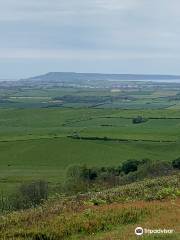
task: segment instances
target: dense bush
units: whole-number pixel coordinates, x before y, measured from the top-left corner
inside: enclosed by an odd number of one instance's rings
[[[99,190],[104,188],[127,184],[130,183],[145,179],[146,178],[150,178],[169,175],[173,172],[173,168],[171,163],[166,161],[155,161],[147,159],[140,160],[132,159],[126,161],[121,165],[117,167],[92,167],[92,168],[85,166],[74,166],[69,168],[67,172],[67,176],[66,181],[64,185],[63,191],[71,193],[84,192],[94,190]],[[178,161],[174,163],[177,167]]]
[[[134,118],[133,117],[132,122],[133,124],[137,124],[142,123],[147,121],[147,119],[146,119],[141,116],[138,116]]]
[[[130,172],[122,177],[121,176],[120,183],[121,185],[134,182],[145,179],[146,178],[151,178],[163,176],[166,176],[172,173],[173,171],[171,164],[171,163],[164,161],[158,161],[146,160],[142,160],[138,166],[136,171],[132,172]]]
[[[178,158],[174,160],[173,159],[172,164],[173,168],[178,169],[180,169],[180,158]]]
[[[102,187],[106,185],[112,186],[117,185],[117,179],[121,172],[121,166],[117,167],[88,167],[85,165],[81,166],[70,166],[67,170],[66,175],[66,179],[63,186],[63,190],[67,193],[74,193],[87,191],[93,188],[95,190],[98,186],[98,189],[100,184]]]
[[[127,173],[137,171],[138,167],[138,166],[140,163],[140,161],[136,160],[132,160],[134,159],[126,161],[122,164],[122,170],[125,174],[129,174]]]

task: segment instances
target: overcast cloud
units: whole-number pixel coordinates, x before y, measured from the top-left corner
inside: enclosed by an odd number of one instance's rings
[[[180,60],[180,31],[179,27],[180,23],[180,0],[68,0],[5,0],[0,0],[0,78],[16,78],[34,75],[51,71],[64,71],[126,73],[145,73],[180,74],[179,64]]]

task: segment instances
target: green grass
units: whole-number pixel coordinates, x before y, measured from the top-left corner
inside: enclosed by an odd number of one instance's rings
[[[132,117],[139,115],[146,117],[163,118],[179,118],[180,114],[178,110],[143,110],[139,111],[133,110],[87,109],[80,109],[0,109],[0,188],[4,191],[10,191],[20,183],[27,180],[42,179],[48,180],[52,186],[60,182],[64,179],[66,169],[69,165],[84,164],[91,166],[102,166],[119,165],[123,161],[133,158],[140,159],[147,158],[157,160],[165,160],[170,161],[180,156],[180,119],[150,119],[146,122],[141,124],[132,124]],[[139,140],[137,141],[118,142],[116,141],[98,141],[71,139],[66,137],[74,132],[78,132],[81,136],[106,137],[131,140]],[[144,142],[140,140],[151,140],[152,142]],[[154,142],[158,140],[162,142]]]
[[[0,145],[1,152],[0,171],[0,186],[5,190],[7,190],[7,185],[11,190],[11,187],[16,185],[21,182],[27,180],[41,179],[48,180],[52,185],[56,183],[61,182],[64,178],[67,167],[71,165],[85,164],[89,166],[103,166],[120,165],[122,161],[132,158],[140,159],[147,158],[158,160],[170,160],[179,156],[179,152],[180,144],[168,143],[138,143],[134,142],[126,143],[91,141],[74,140],[65,138],[60,138],[58,139],[51,139],[31,140],[23,141],[1,142]],[[172,151],[168,151],[170,146]]]
[[[142,140],[151,140],[158,141],[156,140],[165,141],[174,141],[180,139],[180,119],[151,119],[144,123],[140,124],[133,124],[132,119],[110,118],[98,118],[79,122],[69,125],[72,127],[79,127],[80,131],[79,132],[81,136],[91,136],[104,137],[106,136],[112,138]]]
[[[26,138],[37,138],[45,136],[66,136],[74,131],[81,131],[95,135],[97,134],[110,136],[114,134],[120,138],[128,137],[132,136],[136,139],[141,139],[149,137],[150,140],[152,136],[158,137],[166,139],[166,138],[174,140],[179,138],[180,134],[179,126],[180,124],[180,119],[171,119],[167,120],[159,119],[151,119],[147,122],[139,125],[133,125],[131,119],[117,119],[120,118],[132,118],[138,115],[141,115],[145,117],[156,118],[180,118],[180,112],[177,110],[132,110],[88,109],[53,109],[41,108],[39,109],[8,109],[0,110],[0,140],[8,140],[22,138],[23,135]],[[104,125],[112,125],[112,129],[110,126],[101,126]]]

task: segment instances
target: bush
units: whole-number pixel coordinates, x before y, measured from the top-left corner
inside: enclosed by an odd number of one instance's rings
[[[154,161],[146,159],[145,160],[139,161],[138,160],[137,170],[133,171],[129,171],[128,174],[125,175],[119,178],[119,182],[121,186],[122,185],[134,182],[145,179],[146,178],[151,178],[156,177],[169,175],[173,171],[172,167],[170,163],[165,161]],[[126,163],[127,165],[127,162]],[[129,167],[129,164],[128,165]],[[132,165],[133,167],[133,164]]]
[[[147,121],[147,119],[146,119],[141,116],[138,116],[134,118],[133,117],[132,122],[133,124],[137,124],[142,123]]]
[[[74,179],[68,178],[68,180],[67,178],[63,184],[62,189],[62,191],[66,194],[70,195],[72,194],[83,193],[88,191],[89,186],[86,182],[79,179]]]
[[[173,171],[172,167],[170,163],[166,161],[156,161],[148,160],[150,161],[146,161],[143,165],[142,163],[138,168],[137,175],[138,173],[139,178],[151,177],[155,177],[167,175]]]
[[[11,196],[12,202],[12,207],[15,209],[23,209],[38,205],[42,203],[44,201],[42,200],[47,200],[48,196],[48,186],[47,182],[41,181],[38,181],[30,183],[25,183],[20,186],[16,194],[15,194]]]
[[[166,188],[162,188],[162,189],[158,191],[156,195],[157,195],[156,198],[156,199],[161,200],[169,197],[170,198],[176,198],[176,196],[175,192],[176,192],[178,191],[173,188],[173,187],[170,187]]]
[[[106,186],[114,186],[118,184],[119,180],[118,176],[120,175],[121,171],[121,166],[119,167],[91,167],[91,168],[86,166],[86,165],[82,166],[78,166],[74,165],[76,166],[70,166],[67,170],[66,176],[66,180],[63,185],[63,191],[69,194],[74,193],[82,192],[86,192],[93,189],[94,190],[99,190],[105,187]]]
[[[28,183],[30,184],[25,184],[21,185],[20,190],[20,192],[24,197],[26,199],[32,203],[34,205],[40,204],[42,200],[43,200],[47,199],[48,195],[48,184],[46,182],[42,181],[35,181],[37,182]]]
[[[129,174],[127,173],[137,171],[138,167],[138,166],[140,163],[140,161],[136,160],[131,159],[133,160],[128,160],[122,164],[122,170],[125,174]]]
[[[85,180],[86,181],[92,181],[96,179],[98,175],[97,170],[92,168],[93,169],[85,167],[82,169],[81,176],[81,178]]]
[[[173,168],[178,169],[180,169],[180,158],[178,158],[174,160],[173,159],[172,164]]]
[[[67,177],[76,180],[74,179],[78,180],[77,179],[84,181],[92,181],[96,179],[98,175],[98,170],[95,168],[89,168],[84,165],[85,166],[72,166],[68,168],[67,173]]]
[[[76,179],[80,178],[82,169],[82,166],[76,165],[72,165],[74,166],[70,166],[67,170],[66,173],[66,177],[72,179]]]
[[[68,169],[67,173],[67,177],[63,187],[63,191],[69,194],[81,192],[81,193],[94,190],[97,191],[107,188],[112,187],[119,185],[123,185],[141,180],[145,178],[164,176],[171,174],[173,170],[172,164],[166,161],[154,161],[147,159],[137,160],[133,159],[123,162],[122,166],[114,167],[107,167],[91,168],[84,166],[72,166]]]

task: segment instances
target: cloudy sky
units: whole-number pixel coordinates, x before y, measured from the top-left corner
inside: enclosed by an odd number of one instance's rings
[[[35,75],[52,71],[102,72],[113,73],[149,73],[172,74],[180,74],[180,0],[27,0],[0,0],[0,78],[17,78]]]

